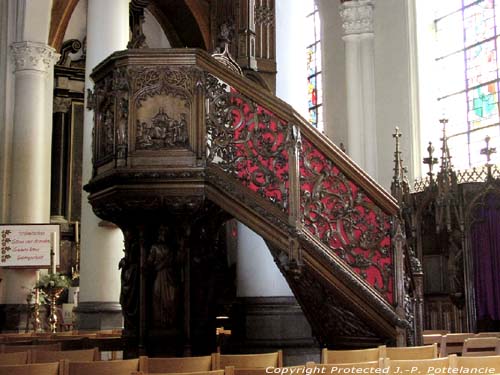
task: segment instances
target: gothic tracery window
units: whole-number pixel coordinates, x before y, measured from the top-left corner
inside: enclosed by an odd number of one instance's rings
[[[434,8],[435,56],[435,69],[438,77],[436,91],[439,111],[449,119],[447,131],[449,144],[455,168],[464,169],[484,164],[485,160],[479,152],[485,145],[484,140],[486,136],[491,137],[491,144],[500,148],[500,124],[498,94],[500,81],[499,72],[500,31],[498,26],[500,21],[500,0],[442,0],[431,3]]]
[[[315,0],[308,0],[306,7],[306,25],[305,30],[307,30],[306,41],[307,74],[308,88],[308,119],[311,125],[322,131],[323,129],[322,98],[323,92],[322,88],[321,55],[320,28],[320,21],[318,9]]]

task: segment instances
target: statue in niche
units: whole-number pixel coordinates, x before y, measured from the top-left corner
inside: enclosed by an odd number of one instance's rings
[[[127,241],[129,247],[125,249],[125,255],[120,261],[118,266],[121,271],[121,281],[120,302],[124,319],[124,325],[126,330],[134,330],[136,327],[136,322],[138,315],[139,300],[138,295],[139,276],[138,272],[139,264],[137,257],[138,251],[134,251],[134,248],[139,244]]]
[[[462,238],[462,234],[459,230],[455,229],[448,235],[448,254],[447,271],[450,297],[452,301],[457,307],[461,308],[464,303],[464,268],[463,261]]]
[[[114,138],[114,128],[113,130],[114,115],[109,108],[105,112],[103,121],[104,141],[104,151],[105,155],[113,154]]]
[[[166,226],[160,226],[156,242],[151,247],[147,260],[148,266],[155,271],[154,274],[152,297],[153,304],[152,313],[153,326],[164,328],[174,327],[177,319],[176,306],[178,282],[178,277],[176,276],[178,265],[176,261],[176,252],[167,246],[168,230]]]

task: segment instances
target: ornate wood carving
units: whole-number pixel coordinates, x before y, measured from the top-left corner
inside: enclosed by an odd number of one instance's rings
[[[277,204],[286,212],[289,205],[288,149],[291,141],[291,128],[288,124],[260,106],[232,90],[228,91],[212,77],[210,77],[207,93],[210,109],[207,118],[208,148],[208,161],[215,164],[241,181],[243,185]]]
[[[226,279],[229,275],[219,232],[220,225],[230,216],[235,216],[261,234],[277,249],[280,267],[287,276],[323,342],[331,344],[340,337],[355,336],[374,341],[392,340],[396,334],[395,326],[404,327],[405,322],[392,305],[395,283],[391,245],[391,216],[395,211],[395,203],[338,150],[308,127],[293,110],[268,94],[231,73],[204,53],[192,50],[144,51],[130,50],[116,53],[98,67],[91,75],[96,82],[93,101],[95,113],[94,156],[95,175],[86,188],[90,193],[89,199],[97,216],[115,223],[129,233],[122,268],[125,287],[129,271],[139,264],[138,297],[132,294],[140,306],[139,317],[130,306],[125,331],[151,354],[156,354],[167,337],[173,339],[180,346],[164,349],[171,354],[207,352],[209,318],[218,307],[210,304],[200,316],[194,307],[208,303],[193,285],[209,294],[214,293],[207,285],[223,285],[209,280],[205,286],[199,276],[210,274],[199,259],[204,259],[220,269]],[[174,287],[165,291],[167,303],[154,296],[155,283],[162,274]],[[173,261],[168,267],[146,270],[156,252]],[[331,323],[331,315],[341,314],[346,320]],[[128,290],[122,290],[122,302],[126,305]],[[324,313],[314,314],[318,304],[324,307]],[[176,268],[182,275],[170,276]],[[169,235],[161,235],[165,227]]]
[[[391,303],[393,299],[392,270],[392,256],[390,248],[390,238],[391,218],[373,204],[363,191],[354,184],[329,160],[307,140],[303,138],[302,143],[303,147],[300,160],[301,182],[301,206],[304,226],[308,231],[330,247],[332,251],[347,263],[385,297]]]

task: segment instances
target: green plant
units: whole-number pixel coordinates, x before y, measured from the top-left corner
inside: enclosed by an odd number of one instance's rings
[[[44,275],[39,279],[35,285],[35,289],[36,288],[40,290],[45,291],[56,288],[63,288],[65,289],[71,287],[71,280],[66,276],[59,273],[50,273]]]
[[[31,306],[35,304],[36,300],[36,292],[37,288],[36,285],[31,289],[29,289],[25,287],[22,288],[27,289],[28,289],[28,292],[26,298],[27,304]],[[47,295],[42,289],[38,289],[38,304],[41,305],[48,303],[48,299]]]

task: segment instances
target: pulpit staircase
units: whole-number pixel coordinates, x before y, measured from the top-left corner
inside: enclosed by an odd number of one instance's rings
[[[156,232],[151,228],[158,224],[174,227],[177,265],[185,271],[179,279],[179,292],[168,303],[176,303],[182,316],[153,329],[149,318],[156,302],[148,293],[148,274],[144,270],[128,289],[137,290],[130,295],[141,308],[134,314],[123,298],[126,332],[148,351],[148,332],[169,335],[172,331],[186,342],[196,340],[190,320],[198,307],[192,297],[193,287],[186,286],[196,246],[193,234],[202,242],[208,231],[196,225],[198,218],[214,219],[214,207],[226,217],[234,217],[264,238],[279,268],[288,282],[311,325],[314,334],[322,345],[335,346],[352,343],[381,343],[404,344],[408,327],[405,305],[403,239],[398,226],[398,203],[327,138],[314,129],[287,104],[221,64],[204,51],[192,49],[148,50],[118,51],[100,64],[92,73],[96,88],[88,101],[95,112],[93,178],[86,187],[90,201],[97,215],[118,225],[125,233],[125,262],[144,269]],[[131,268],[124,266],[122,276],[128,284],[126,270]]]

